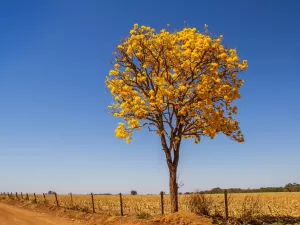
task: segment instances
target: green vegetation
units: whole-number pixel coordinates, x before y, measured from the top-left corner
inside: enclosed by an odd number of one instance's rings
[[[228,193],[250,193],[269,192],[300,192],[300,184],[294,183],[289,183],[282,187],[262,187],[258,189],[253,189],[247,188],[249,189],[233,188],[227,189]],[[224,193],[224,189],[218,187],[210,190],[202,191],[200,191],[200,193],[209,194],[219,194]],[[193,194],[193,192],[187,192],[184,194]]]

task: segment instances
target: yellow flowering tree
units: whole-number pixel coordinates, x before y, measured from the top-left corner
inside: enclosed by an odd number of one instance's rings
[[[135,130],[139,130],[144,127],[156,132],[160,139],[169,170],[169,182],[171,201],[171,212],[178,212],[178,199],[177,168],[179,160],[180,146],[183,138],[192,139],[198,144],[202,135],[213,139],[217,134],[221,133],[238,142],[243,142],[244,139],[239,127],[239,123],[233,118],[237,111],[237,107],[231,104],[240,97],[239,90],[244,81],[237,77],[238,73],[247,68],[247,61],[238,59],[236,50],[227,48],[222,43],[222,37],[212,37],[205,27],[205,32],[201,33],[194,28],[185,28],[179,31],[173,32],[164,29],[158,32],[151,28],[135,24],[128,38],[122,41],[114,54],[114,66],[106,80],[106,84],[114,98],[114,103],[109,107],[114,116],[124,119],[125,123],[120,123],[116,130],[116,136],[129,143]]]

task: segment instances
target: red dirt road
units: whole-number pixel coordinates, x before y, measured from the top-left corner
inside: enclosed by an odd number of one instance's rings
[[[8,205],[1,203],[0,204],[0,225],[78,225],[82,224],[75,221],[69,221],[61,219],[54,218],[53,216],[48,215],[36,212],[29,211],[21,209]]]

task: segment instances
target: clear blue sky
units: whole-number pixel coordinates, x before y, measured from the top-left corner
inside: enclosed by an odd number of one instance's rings
[[[213,141],[205,139],[197,146],[190,141],[183,142],[179,170],[181,179],[185,185],[180,191],[191,191],[216,187],[226,188],[233,187],[251,188],[265,186],[280,186],[290,182],[300,182],[300,121],[299,117],[300,77],[299,71],[300,55],[300,18],[298,1],[164,1],[117,1],[33,0],[21,1],[8,0],[0,2],[0,165],[1,191],[45,192],[51,189],[59,193],[118,192],[129,192],[132,188],[141,193],[156,193],[162,190],[168,192],[168,171],[158,137],[146,130],[136,134],[130,146],[113,136],[118,121],[106,112],[106,106],[112,102],[111,96],[106,90],[104,82],[109,70],[113,52],[120,39],[126,37],[134,23],[152,26],[158,30],[164,28],[170,23],[173,28],[181,29],[185,21],[201,30],[207,23],[211,32],[217,35],[223,34],[226,45],[236,48],[241,58],[249,60],[249,69],[241,75],[245,82],[238,105],[240,109],[238,117],[246,140],[244,144],[234,143],[221,135]]]

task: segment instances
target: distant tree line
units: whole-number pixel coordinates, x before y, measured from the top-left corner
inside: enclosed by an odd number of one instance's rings
[[[233,188],[227,189],[228,193],[250,193],[269,192],[300,192],[300,184],[294,183],[289,183],[282,187],[262,187],[258,189],[252,189],[248,188],[248,189],[237,188]],[[209,194],[219,194],[224,193],[224,189],[218,187],[210,190],[200,191],[200,193]],[[193,194],[193,192],[185,192],[184,195]]]
[[[257,189],[253,189],[247,188],[249,189],[235,188],[231,188],[227,189],[228,193],[250,193],[269,192],[300,192],[300,184],[294,183],[289,183],[282,187],[262,187]],[[197,192],[186,192],[184,193],[180,192],[177,194],[182,195],[187,195],[195,193],[212,194],[223,194],[225,189],[218,187],[210,190],[201,191]],[[129,193],[132,195],[137,195],[138,193],[137,191],[133,190]],[[113,195],[110,193],[100,193],[98,194],[93,194],[96,195]],[[48,190],[48,194],[55,194],[56,192],[50,190],[49,192]],[[152,194],[148,194],[145,195],[158,195],[156,194]],[[163,192],[164,195],[167,195],[165,194],[167,193]]]

